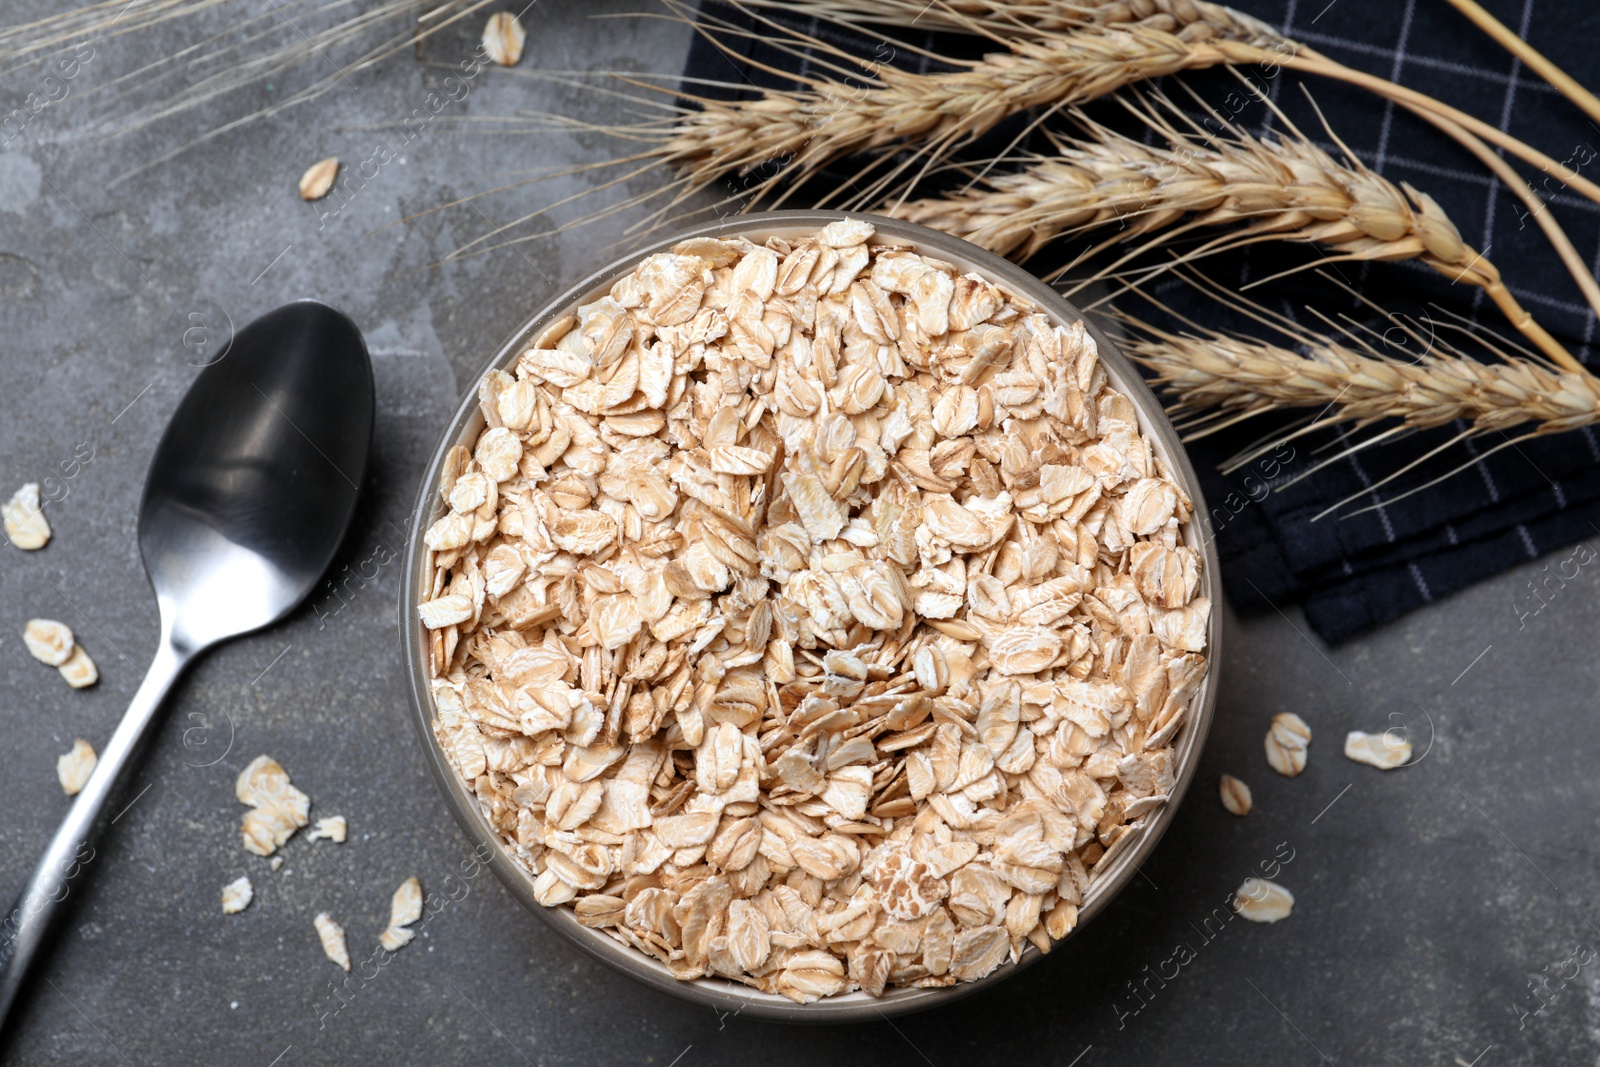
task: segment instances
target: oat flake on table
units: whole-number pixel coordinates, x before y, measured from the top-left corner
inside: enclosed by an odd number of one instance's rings
[[[414,938],[414,931],[407,928],[422,917],[423,907],[423,896],[419,880],[414,876],[409,878],[398,887],[392,897],[389,924],[379,937],[381,947],[390,952],[396,952]]]
[[[1294,897],[1286,888],[1271,881],[1249,876],[1237,889],[1234,899],[1234,909],[1240,917],[1255,923],[1269,924],[1278,922],[1290,915],[1294,905]]]
[[[51,537],[52,531],[42,511],[38,483],[23,484],[7,501],[0,505],[0,517],[6,536],[14,546],[24,550],[36,550],[44,547]]]
[[[57,667],[58,672],[68,685],[76,689],[86,688],[95,684],[99,678],[97,666],[81,645],[76,645],[67,659]]]
[[[526,32],[521,22],[514,13],[503,11],[492,14],[487,21],[482,37],[482,46],[485,53],[497,65],[509,67],[516,66],[522,57],[526,39]]]
[[[235,914],[245,909],[253,899],[253,887],[247,875],[241,877],[223,887],[221,894],[222,911],[226,914]]]
[[[1294,713],[1284,712],[1274,716],[1264,742],[1267,761],[1274,770],[1287,777],[1298,776],[1306,766],[1311,730],[1304,720]]]
[[[245,849],[257,855],[269,856],[298,829],[307,825],[309,818],[309,797],[291,784],[287,771],[264,754],[255,758],[236,778],[236,796],[239,801],[252,807],[241,823],[241,835]]]
[[[347,947],[345,933],[341,925],[334,921],[325,911],[314,916],[313,923],[326,957],[345,971],[350,971],[351,965]]]
[[[306,835],[306,840],[327,840],[337,843],[344,843],[348,837],[347,820],[342,816],[332,816],[319,819],[314,826]]]
[[[75,639],[71,629],[59,621],[35,618],[28,621],[23,632],[24,644],[33,657],[46,665],[58,667],[67,662],[75,647]]]
[[[311,165],[302,175],[298,184],[299,194],[303,200],[314,201],[325,198],[332,189],[340,167],[340,160],[336,157],[327,157]]]
[[[87,783],[97,763],[97,755],[93,747],[85,739],[77,738],[68,752],[58,757],[57,764],[58,780],[64,792],[71,797],[77,795]]]
[[[1220,779],[1219,788],[1221,802],[1225,809],[1235,816],[1244,816],[1249,814],[1253,804],[1251,790],[1245,782],[1231,775],[1223,774]]]
[[[1405,765],[1410,759],[1413,751],[1411,743],[1399,731],[1392,730],[1373,734],[1351,730],[1347,735],[1343,752],[1349,759],[1376,767],[1381,770],[1391,770]]]
[[[570,905],[581,922],[660,960],[680,979],[717,974],[803,1002],[848,991],[969,981],[1067,934],[1103,865],[1134,843],[1175,785],[1174,739],[1204,676],[1209,602],[1199,594],[1201,554],[1183,538],[1193,507],[1139,428],[1132,401],[1111,387],[1083,325],[1060,326],[1001,288],[902,246],[876,243],[871,225],[849,219],[799,241],[696,238],[648,258],[601,296],[543,329],[509,372],[490,371],[479,388],[484,431],[446,457],[439,489],[445,512],[425,533],[431,584],[421,597],[440,744],[549,906]]]

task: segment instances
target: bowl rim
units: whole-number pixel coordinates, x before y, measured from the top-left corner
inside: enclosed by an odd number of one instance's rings
[[[881,1019],[941,1005],[988,988],[1036,962],[1044,955],[1033,945],[983,978],[938,988],[892,988],[876,999],[858,991],[802,1005],[722,978],[677,979],[658,961],[579,922],[570,907],[547,908],[535,900],[532,875],[515,859],[443,753],[433,732],[434,705],[423,653],[426,633],[417,615],[427,553],[421,537],[444,507],[435,489],[448,450],[479,432],[478,386],[489,369],[508,368],[542,327],[603,292],[642,260],[691,238],[765,235],[791,231],[811,232],[848,217],[875,225],[874,242],[904,243],[981,275],[1031,302],[1056,322],[1084,321],[1111,384],[1130,399],[1138,412],[1140,428],[1195,507],[1184,541],[1200,549],[1203,561],[1199,592],[1212,603],[1207,628],[1207,672],[1175,741],[1176,781],[1166,804],[1146,816],[1132,845],[1113,858],[1109,870],[1090,884],[1075,927],[1055,947],[1069,940],[1113,900],[1148,858],[1172,821],[1195,775],[1216,705],[1222,629],[1217,548],[1206,533],[1206,509],[1198,478],[1158,399],[1113,341],[1070,302],[1023,268],[950,234],[870,213],[815,210],[753,212],[679,230],[607,264],[561,292],[518,328],[474,375],[425,468],[412,510],[399,603],[400,627],[409,685],[410,718],[418,733],[429,769],[460,828],[512,896],[591,957],[660,992],[719,1010],[783,1022],[844,1023]]]

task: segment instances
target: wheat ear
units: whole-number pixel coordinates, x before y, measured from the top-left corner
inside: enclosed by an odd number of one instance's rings
[[[1351,293],[1385,319],[1386,332],[1321,317],[1331,332],[1313,331],[1199,278],[1197,287],[1293,342],[1296,348],[1205,328],[1148,299],[1187,328],[1174,333],[1123,311],[1115,315],[1133,334],[1122,339],[1123,352],[1153,371],[1160,387],[1177,398],[1169,409],[1186,440],[1194,440],[1266,412],[1315,407],[1315,413],[1224,462],[1224,473],[1241,468],[1283,444],[1317,431],[1345,425],[1344,446],[1297,473],[1282,489],[1343,458],[1406,433],[1463,420],[1469,427],[1313,517],[1318,519],[1378,490],[1433,460],[1464,439],[1495,433],[1502,441],[1474,454],[1473,459],[1394,497],[1378,501],[1354,513],[1384,506],[1445,480],[1495,453],[1529,439],[1600,423],[1600,382],[1590,375],[1551,368],[1502,349],[1468,322],[1437,324],[1425,336],[1411,320],[1383,313],[1364,297]],[[1423,354],[1412,360],[1396,360],[1377,350],[1368,338],[1390,343],[1395,330]],[[1452,329],[1497,357],[1493,363],[1470,358],[1444,337]],[[1363,435],[1361,431],[1390,420],[1395,425]]]
[[[1157,381],[1176,395],[1175,414],[1214,409],[1236,422],[1238,417],[1291,408],[1329,408],[1321,424],[1349,423],[1368,424],[1393,417],[1417,430],[1465,419],[1478,432],[1502,431],[1531,422],[1540,434],[1563,432],[1600,422],[1600,383],[1590,376],[1552,368],[1512,355],[1498,362],[1484,362],[1461,354],[1432,352],[1411,363],[1376,356],[1326,336],[1302,345],[1300,351],[1265,341],[1212,331],[1174,333],[1137,321],[1138,335],[1123,341],[1123,351],[1155,373]]]
[[[1077,114],[1084,138],[1058,142],[1056,156],[1036,158],[1020,171],[987,178],[950,197],[917,200],[887,209],[897,216],[955,234],[998,253],[1025,258],[1061,235],[1117,224],[1112,241],[1126,242],[1148,234],[1160,234],[1139,252],[1200,226],[1233,226],[1237,229],[1202,246],[1199,255],[1271,238],[1317,243],[1344,260],[1419,260],[1451,280],[1481,288],[1517,328],[1552,359],[1575,371],[1582,367],[1514,298],[1491,262],[1463,241],[1455,225],[1434,199],[1408,184],[1396,185],[1361,164],[1349,151],[1341,162],[1290,126],[1284,135],[1260,140],[1229,124],[1226,137],[1205,130],[1164,101],[1161,109],[1129,106],[1168,142],[1153,148]]]
[[[950,72],[920,74],[887,67],[875,68],[871,82],[862,86],[819,77],[801,78],[802,90],[764,90],[758,99],[735,101],[692,98],[702,106],[676,122],[658,151],[661,158],[689,174],[692,186],[704,186],[725,177],[750,172],[765,161],[785,160],[784,175],[800,178],[834,159],[920,138],[929,164],[945,159],[954,147],[985,132],[1010,115],[1037,106],[1065,106],[1097,99],[1123,86],[1172,73],[1226,63],[1228,58],[1210,43],[1193,44],[1163,31],[1134,27],[1081,35],[1012,41],[1008,51],[993,53]]]

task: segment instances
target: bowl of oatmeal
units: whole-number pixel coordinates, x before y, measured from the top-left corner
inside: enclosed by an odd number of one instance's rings
[[[402,623],[420,739],[453,814],[515,896],[587,952],[658,989],[714,1007],[792,1021],[849,1021],[920,1009],[1001,980],[1045,955],[1103,908],[1153,850],[1192,778],[1213,709],[1219,619],[1211,608],[1218,563],[1195,518],[1204,503],[1177,436],[1135,369],[1067,301],[1022,269],[947,235],[887,218],[809,211],[759,213],[696,229],[626,257],[553,300],[503,346],[463,400],[424,477],[408,550]]]

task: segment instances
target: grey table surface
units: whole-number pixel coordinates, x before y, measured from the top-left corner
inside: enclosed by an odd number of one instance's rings
[[[797,1028],[720,1015],[644,989],[578,954],[482,873],[425,770],[404,704],[397,617],[400,540],[423,463],[456,400],[501,339],[557,289],[599,264],[622,230],[611,223],[444,264],[449,252],[524,213],[543,226],[572,216],[539,212],[592,179],[563,178],[452,207],[461,194],[514,180],[514,172],[607,159],[618,146],[597,134],[475,135],[456,119],[538,108],[604,122],[626,119],[624,104],[559,82],[492,70],[413,136],[394,131],[445,77],[406,53],[304,107],[239,130],[113,185],[129,169],[286,90],[267,86],[117,139],[105,134],[119,106],[88,91],[188,40],[175,29],[100,46],[61,101],[40,111],[0,154],[0,488],[53,475],[65,497],[47,508],[56,538],[37,554],[0,547],[0,724],[7,740],[0,789],[0,895],[15,893],[69,803],[55,782],[54,761],[79,736],[104,744],[154,648],[156,618],[132,532],[145,463],[194,370],[191,344],[292,298],[315,295],[351,313],[370,339],[380,399],[371,482],[341,567],[342,597],[325,591],[285,624],[214,650],[181,683],[86,872],[72,884],[69,915],[3,1040],[5,1064],[646,1063],[692,1067],[717,1063],[1446,1064],[1576,1063],[1600,1060],[1600,871],[1591,837],[1600,826],[1594,637],[1600,622],[1596,569],[1585,565],[1534,615],[1529,585],[1564,555],[1500,576],[1336,651],[1319,646],[1293,611],[1227,622],[1219,710],[1195,788],[1146,869],[1104,914],[1024,976],[935,1013],[838,1028]],[[688,31],[666,21],[589,21],[594,7],[548,1],[533,9],[526,70],[677,71]],[[349,818],[347,844],[289,842],[280,871],[240,849],[233,777],[259,752],[281,760],[321,814]],[[310,923],[324,909],[344,922],[358,961],[368,957],[395,885],[414,874],[442,901],[411,946],[337,990]],[[68,621],[103,671],[97,687],[75,692],[25,654],[19,631],[33,615]],[[327,154],[386,161],[337,215],[302,204],[293,189],[302,168]],[[1223,921],[1227,893],[1274,859],[1298,904],[1276,927]],[[1342,758],[1343,732],[1398,724],[1414,732],[1420,759],[1388,775]],[[1267,769],[1261,740],[1270,716],[1292,708],[1315,729],[1307,772],[1290,781]],[[1215,799],[1223,771],[1254,786],[1255,812],[1235,819]],[[237,917],[220,914],[219,887],[248,872],[256,901]],[[51,11],[49,0],[12,1],[5,22]],[[5,110],[31,91],[26,71],[5,78]],[[434,44],[439,59],[467,55],[470,32]]]

